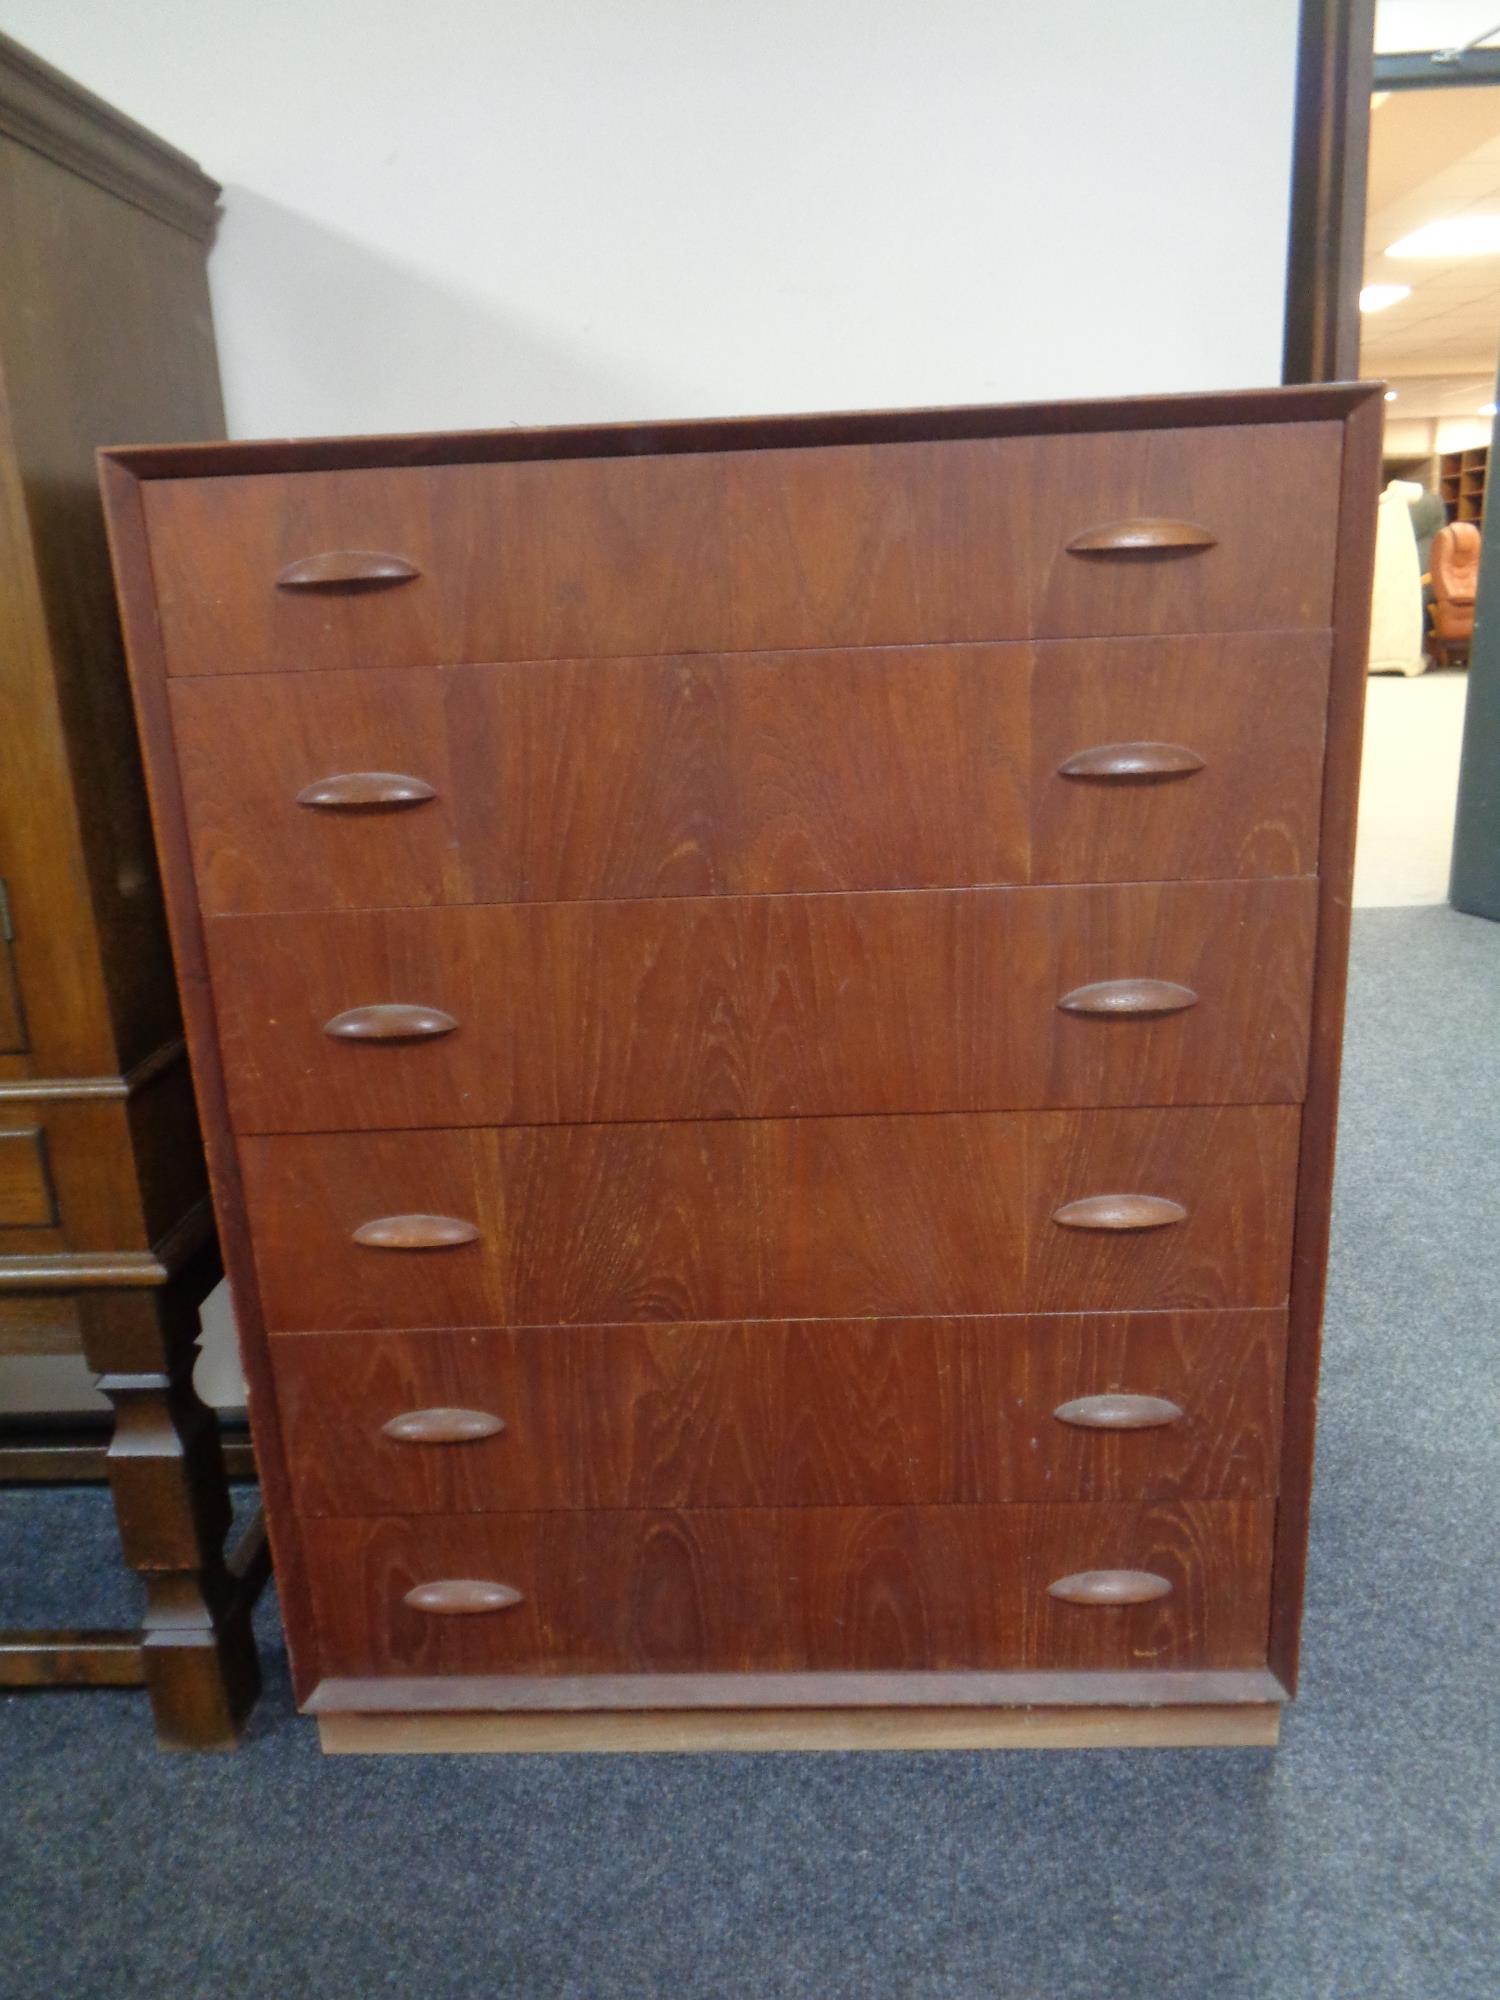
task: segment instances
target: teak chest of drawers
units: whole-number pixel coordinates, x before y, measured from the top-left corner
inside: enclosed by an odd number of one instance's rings
[[[465,1713],[499,1742],[1266,1741],[1295,1674],[1329,1197],[1380,413],[1378,391],[1343,387],[1087,405],[111,452],[103,478],[219,1215],[231,1269],[298,1695],[335,1743],[350,1717]]]

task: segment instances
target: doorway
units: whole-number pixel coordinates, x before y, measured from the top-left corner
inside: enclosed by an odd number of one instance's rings
[[[1500,83],[1429,82],[1402,57],[1402,73],[1420,79],[1372,93],[1359,341],[1359,374],[1387,381],[1384,464],[1355,890],[1356,903],[1385,905],[1447,901],[1470,650],[1500,356]],[[1381,83],[1380,14],[1374,80]]]
[[[1371,676],[1355,896],[1357,903],[1442,903],[1452,898],[1461,909],[1500,918],[1500,487],[1485,510],[1500,346],[1500,0],[1302,0],[1284,373],[1287,382],[1383,378],[1389,383],[1383,510],[1386,589],[1377,593],[1374,663],[1386,670]],[[1468,594],[1479,593],[1479,641],[1471,657],[1448,561],[1455,538],[1466,544]],[[1394,532],[1407,515],[1392,481],[1406,481],[1415,505],[1404,537]]]

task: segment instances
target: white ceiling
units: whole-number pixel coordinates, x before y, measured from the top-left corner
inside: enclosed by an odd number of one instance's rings
[[[1493,0],[1377,0],[1375,34],[1376,53],[1442,50],[1469,43],[1500,23],[1500,9]]]
[[[1491,398],[1500,354],[1500,255],[1454,259],[1393,259],[1384,254],[1389,245],[1429,221],[1465,213],[1500,215],[1500,86],[1395,92],[1377,100],[1372,111],[1365,282],[1408,284],[1412,296],[1362,320],[1361,374],[1385,378],[1397,388],[1402,416],[1467,416]],[[1500,0],[1488,1],[1500,19]]]

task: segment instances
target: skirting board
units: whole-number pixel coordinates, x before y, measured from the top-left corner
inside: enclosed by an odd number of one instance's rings
[[[939,1708],[503,1713],[484,1712],[334,1713],[317,1717],[324,1754],[506,1754],[770,1751],[903,1751],[988,1749],[1271,1748],[1279,1742],[1280,1704],[1267,1702],[1146,1707],[1051,1707],[990,1710]]]

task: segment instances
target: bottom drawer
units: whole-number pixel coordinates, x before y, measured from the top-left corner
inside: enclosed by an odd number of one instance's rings
[[[1247,1667],[1265,1662],[1273,1503],[1244,1501],[1132,1505],[1090,1504],[572,1513],[304,1520],[322,1676],[1049,1668]],[[1096,1572],[1116,1578],[1057,1594],[1055,1585]],[[458,1608],[485,1595],[504,1597],[489,1608]]]

